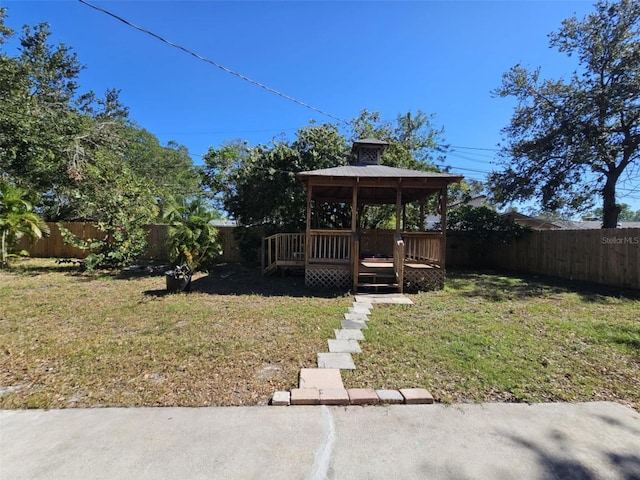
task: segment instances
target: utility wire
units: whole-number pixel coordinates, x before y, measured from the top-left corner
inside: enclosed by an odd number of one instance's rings
[[[488,151],[499,152],[500,150],[501,149],[489,148],[471,147],[450,145],[449,147],[453,149],[477,150],[484,151]]]
[[[81,3],[107,15],[139,31],[147,34],[166,44],[178,49],[200,60],[210,64],[226,72],[267,91],[299,105],[345,124],[349,124],[349,122],[343,119],[306,103],[250,78],[242,74],[232,70],[187,48],[177,44],[163,37],[144,28],[134,24],[121,17],[106,10],[90,3],[85,0],[77,0]]]

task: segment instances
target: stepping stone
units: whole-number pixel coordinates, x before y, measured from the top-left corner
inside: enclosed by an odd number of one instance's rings
[[[318,353],[317,356],[318,368],[340,369],[355,369],[354,363],[350,353]]]
[[[271,405],[276,406],[289,406],[290,402],[290,392],[286,391],[276,391],[273,396],[272,398]]]
[[[311,388],[314,389],[344,389],[344,387],[339,369],[323,368],[304,368],[300,370],[299,379],[299,389],[306,389]]]
[[[374,308],[373,307],[373,305],[371,301],[357,301],[357,300],[352,303],[353,307],[362,307],[370,309]]]
[[[350,400],[347,390],[343,389],[320,389],[319,393],[320,399],[320,404],[325,405],[348,405]]]
[[[342,319],[341,324],[342,329],[363,329],[367,328],[366,322],[362,321],[347,320],[343,320]]]
[[[334,331],[336,339],[341,340],[359,340],[361,341],[366,339],[360,329],[335,329]]]
[[[329,352],[336,353],[361,353],[360,346],[356,340],[347,340],[329,339],[328,344]]]
[[[357,302],[368,302],[373,304],[377,303],[396,304],[414,304],[411,300],[405,296],[401,294],[368,294],[364,295],[358,295],[355,297]]]
[[[351,404],[354,405],[375,404],[379,403],[379,399],[377,394],[373,389],[359,388],[353,388],[347,390]]]
[[[400,389],[400,392],[404,398],[406,404],[434,404],[434,399],[430,392],[424,389],[418,388],[406,388],[404,389]]]
[[[371,310],[369,306],[364,304],[357,304],[357,303],[353,306],[348,308],[348,312],[351,313],[362,313],[367,315],[371,313]]]
[[[319,390],[317,389],[305,388],[307,389],[292,389],[290,392],[290,399],[291,405],[318,405],[320,402]]]
[[[376,390],[376,394],[378,397],[381,403],[390,404],[400,404],[404,403],[404,398],[401,393],[397,390],[386,390]]]
[[[347,320],[364,321],[368,321],[369,319],[367,315],[363,313],[345,313],[344,315],[344,319]]]

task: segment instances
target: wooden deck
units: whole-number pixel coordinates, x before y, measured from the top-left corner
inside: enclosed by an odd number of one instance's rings
[[[394,235],[394,231],[363,231],[354,236],[350,231],[318,230],[309,235],[311,248],[306,249],[306,234],[278,234],[265,238],[263,242],[262,260],[263,273],[268,274],[280,269],[295,268],[305,269],[305,280],[308,285],[323,287],[354,287],[359,291],[376,291],[380,290],[402,292],[406,287],[410,290],[422,290],[442,288],[444,282],[443,235],[437,232],[413,232]],[[357,255],[363,245],[366,249],[363,255]],[[361,258],[356,261],[351,261],[354,254]]]

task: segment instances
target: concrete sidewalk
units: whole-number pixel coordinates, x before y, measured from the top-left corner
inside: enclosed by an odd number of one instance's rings
[[[561,479],[640,479],[640,413],[612,402],[549,404],[411,405],[352,407],[325,407],[136,408],[0,411],[0,476],[3,480],[72,479],[299,479]]]

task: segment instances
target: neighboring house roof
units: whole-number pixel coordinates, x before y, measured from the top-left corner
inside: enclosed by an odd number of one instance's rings
[[[224,219],[220,219],[218,220],[214,220],[210,222],[213,226],[218,227],[234,227],[238,226],[238,224],[236,220]]]
[[[532,217],[516,212],[506,212],[501,215],[503,215],[512,218],[516,222],[522,225],[528,226],[535,230],[557,230],[562,228],[557,222],[553,222],[543,219]]]
[[[464,201],[457,201],[450,204],[450,209],[461,205],[468,205],[474,207],[479,207],[485,205],[487,196],[483,195],[479,195]]]
[[[565,230],[579,230],[602,229],[602,221],[598,220],[596,221],[559,221],[553,222]],[[617,228],[640,228],[640,222],[618,222]]]

